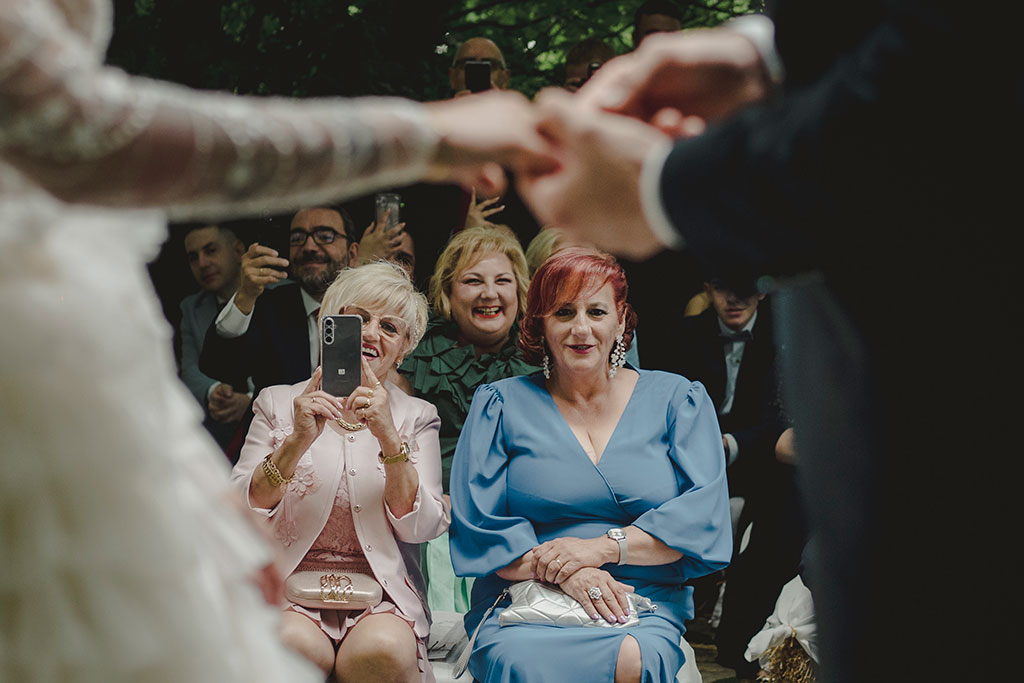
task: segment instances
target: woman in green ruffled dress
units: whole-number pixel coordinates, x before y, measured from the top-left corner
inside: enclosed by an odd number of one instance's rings
[[[540,369],[523,361],[517,346],[517,323],[524,308],[529,279],[525,256],[514,232],[502,226],[469,227],[455,235],[440,256],[430,281],[429,298],[433,308],[433,315],[419,344],[406,358],[399,369],[402,389],[434,404],[441,419],[440,438],[444,491],[447,495],[452,457],[475,390],[479,385],[507,377],[533,373]],[[469,609],[471,580],[455,577],[448,549],[448,536],[444,535],[424,545],[423,572],[427,579],[428,603],[432,610],[463,612]]]

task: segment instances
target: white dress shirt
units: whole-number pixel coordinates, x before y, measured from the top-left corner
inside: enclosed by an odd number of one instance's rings
[[[724,355],[726,367],[726,381],[724,397],[719,410],[719,415],[728,415],[731,411],[735,393],[735,387],[745,347],[745,341],[732,341],[723,344]],[[729,446],[728,464],[731,465],[737,458],[739,454],[738,442],[731,433],[722,434]],[[757,317],[756,310],[748,323],[741,328],[740,332],[751,332]],[[720,331],[725,334],[731,334],[736,333],[722,322],[720,318],[717,319]]]

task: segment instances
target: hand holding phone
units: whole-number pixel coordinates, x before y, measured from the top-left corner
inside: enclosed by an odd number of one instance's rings
[[[482,92],[491,88],[491,63],[484,60],[469,60],[464,63],[465,83],[468,90],[473,93]]]
[[[376,216],[375,221],[377,228],[386,231],[393,229],[400,221],[400,210],[401,198],[399,194],[395,193],[377,193],[375,197]]]
[[[242,256],[241,261],[239,287],[235,296],[235,306],[244,314],[250,313],[256,300],[263,292],[266,286],[284,280],[287,276],[288,259],[281,258],[278,251],[269,247],[254,242]]]

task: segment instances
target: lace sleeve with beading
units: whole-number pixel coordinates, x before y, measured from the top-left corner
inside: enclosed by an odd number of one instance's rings
[[[65,200],[121,206],[166,207],[178,215],[277,210],[363,193],[378,186],[407,184],[424,176],[438,143],[420,104],[393,98],[283,100],[204,92],[135,77],[102,65],[85,39],[69,27],[67,17],[47,1],[0,0],[0,158],[55,196]]]

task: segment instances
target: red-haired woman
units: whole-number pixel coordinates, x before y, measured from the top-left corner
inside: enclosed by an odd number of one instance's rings
[[[556,585],[583,605],[596,623],[619,624],[628,617],[627,593],[635,591],[657,603],[657,611],[641,613],[639,625],[627,628],[553,627],[525,624],[500,629],[501,603],[481,625],[470,659],[469,670],[481,683],[534,680],[673,681],[685,659],[680,644],[685,620],[693,615],[691,591],[683,582],[725,566],[732,552],[724,458],[715,410],[702,385],[673,374],[637,370],[623,363],[637,318],[626,301],[627,285],[621,269],[610,256],[575,247],[558,253],[540,266],[531,283],[519,341],[526,359],[545,368],[544,372],[483,385],[477,391],[456,450],[451,479],[453,510],[451,545],[456,573],[478,577],[465,626],[472,633],[485,611],[508,583],[533,578]]]

